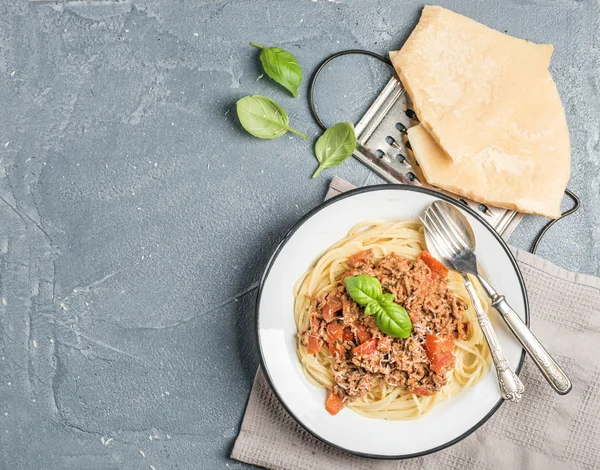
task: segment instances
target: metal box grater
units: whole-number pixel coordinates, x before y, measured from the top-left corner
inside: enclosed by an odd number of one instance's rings
[[[401,83],[397,78],[393,77],[378,96],[369,109],[355,127],[357,139],[357,145],[354,156],[386,180],[393,183],[416,185],[434,188],[425,181],[406,140],[406,129],[418,123],[411,105],[410,99]],[[524,215],[514,211],[485,205],[467,199],[461,198],[449,192],[441,190],[445,194],[452,196],[480,213],[504,239],[508,239]]]

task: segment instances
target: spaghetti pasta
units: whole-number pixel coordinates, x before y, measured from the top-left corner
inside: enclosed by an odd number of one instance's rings
[[[406,388],[391,385],[380,378],[372,380],[368,392],[363,396],[352,401],[347,405],[354,411],[370,418],[402,420],[419,418],[428,412],[438,403],[461,392],[465,388],[474,384],[485,375],[489,367],[490,357],[488,348],[478,324],[476,314],[469,301],[468,295],[459,275],[451,271],[448,275],[448,289],[469,305],[462,318],[470,324],[467,339],[455,339],[454,355],[455,359],[453,368],[447,373],[447,383],[439,390],[428,396],[411,393]],[[323,296],[339,288],[343,274],[350,270],[348,259],[358,252],[368,249],[373,250],[375,260],[381,259],[391,253],[414,260],[426,249],[421,222],[409,220],[392,222],[366,221],[358,224],[351,229],[347,236],[330,247],[316,263],[298,279],[294,287],[295,306],[294,313],[298,334],[308,329],[315,298]],[[315,386],[331,390],[335,384],[332,365],[333,358],[325,346],[314,354],[309,354],[306,348],[298,338],[297,353],[307,380]],[[490,304],[476,279],[472,279],[485,310],[489,310]]]

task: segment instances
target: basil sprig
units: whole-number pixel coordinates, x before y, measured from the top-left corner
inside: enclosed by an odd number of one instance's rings
[[[266,47],[251,41],[250,45],[261,49],[260,58],[265,73],[272,79],[290,91],[294,97],[298,97],[298,90],[302,80],[302,69],[295,57],[289,52],[277,47]]]
[[[319,166],[311,178],[316,178],[320,172],[324,169],[339,165],[347,159],[354,151],[356,147],[356,138],[353,124],[348,122],[340,122],[325,131],[323,135],[318,139],[315,145],[315,153]]]
[[[390,293],[383,294],[381,285],[378,279],[365,273],[358,276],[347,276],[344,281],[348,294],[360,305],[365,306],[365,315],[374,315],[376,323],[382,332],[390,336],[401,338],[405,338],[409,337],[412,331],[412,324],[407,312],[403,307],[394,302],[394,295]]]
[[[275,139],[280,137],[288,131],[307,139],[307,135],[289,126],[289,118],[287,112],[275,102],[268,97],[257,95],[252,96],[247,96],[238,100],[236,107],[239,119],[243,127],[253,136],[264,139]]]

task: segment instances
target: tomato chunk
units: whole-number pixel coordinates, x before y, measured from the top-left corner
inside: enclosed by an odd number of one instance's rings
[[[359,252],[351,256],[348,260],[348,265],[355,267],[359,266],[371,261],[373,254],[373,249],[368,249]]]
[[[432,391],[424,387],[418,387],[412,390],[411,389],[411,393],[422,396],[428,396],[432,395]]]
[[[427,334],[426,337],[425,345],[429,357],[445,353],[451,352],[454,347],[454,340],[450,337],[441,337],[436,334]]]
[[[452,351],[454,347],[454,342],[452,338],[447,338],[441,337],[436,334],[427,334],[425,341],[425,346],[427,354],[431,362],[431,370],[437,373],[442,373],[445,368],[450,364],[451,364],[454,358]]]
[[[437,355],[435,359],[432,363],[431,370],[437,373],[442,373],[447,366],[453,362],[454,358],[453,353],[447,352],[449,353],[444,353]]]
[[[436,279],[438,277],[442,277],[442,278],[446,277],[448,273],[448,269],[440,262],[436,259],[427,251],[423,251],[420,256],[420,258],[430,269],[432,273],[432,279]]]
[[[332,356],[341,356],[343,352],[343,345],[342,347],[343,339],[343,329],[341,325],[337,323],[330,323],[327,327],[328,339],[329,351]]]
[[[328,342],[334,342],[337,340],[342,340],[343,336],[343,327],[338,323],[330,323],[327,327],[326,332],[327,330],[328,336]]]
[[[329,414],[333,416],[343,409],[344,403],[342,399],[337,395],[330,393],[326,401],[325,407]]]
[[[323,317],[328,323],[335,319],[337,313],[342,310],[343,304],[341,299],[336,295],[330,295],[327,299],[326,303],[322,311]]]
[[[366,342],[365,342],[360,345],[353,348],[353,354],[358,355],[369,355],[374,354],[377,350],[377,339],[372,339]]]
[[[356,335],[359,342],[359,343],[363,343],[369,340],[372,336],[368,329],[366,327],[359,323],[355,323],[354,328],[355,326]]]
[[[441,337],[436,334],[427,334],[425,344],[426,342],[426,349],[429,357],[437,354],[451,352],[454,347],[454,343],[453,339],[449,337],[447,338]]]
[[[308,354],[316,354],[320,349],[319,342],[317,337],[313,335],[308,336],[307,346],[307,350]]]
[[[341,344],[332,344],[330,343],[328,347],[329,352],[331,356],[337,357],[341,357],[343,354],[343,348]]]

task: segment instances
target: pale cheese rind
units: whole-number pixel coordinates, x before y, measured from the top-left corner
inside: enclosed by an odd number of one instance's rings
[[[404,86],[412,99],[415,111],[421,123],[452,159],[457,160],[477,153],[499,137],[517,114],[529,93],[546,72],[553,50],[552,45],[540,45],[498,32],[471,19],[440,7],[425,6],[420,21],[400,51],[390,51],[390,58]]]

